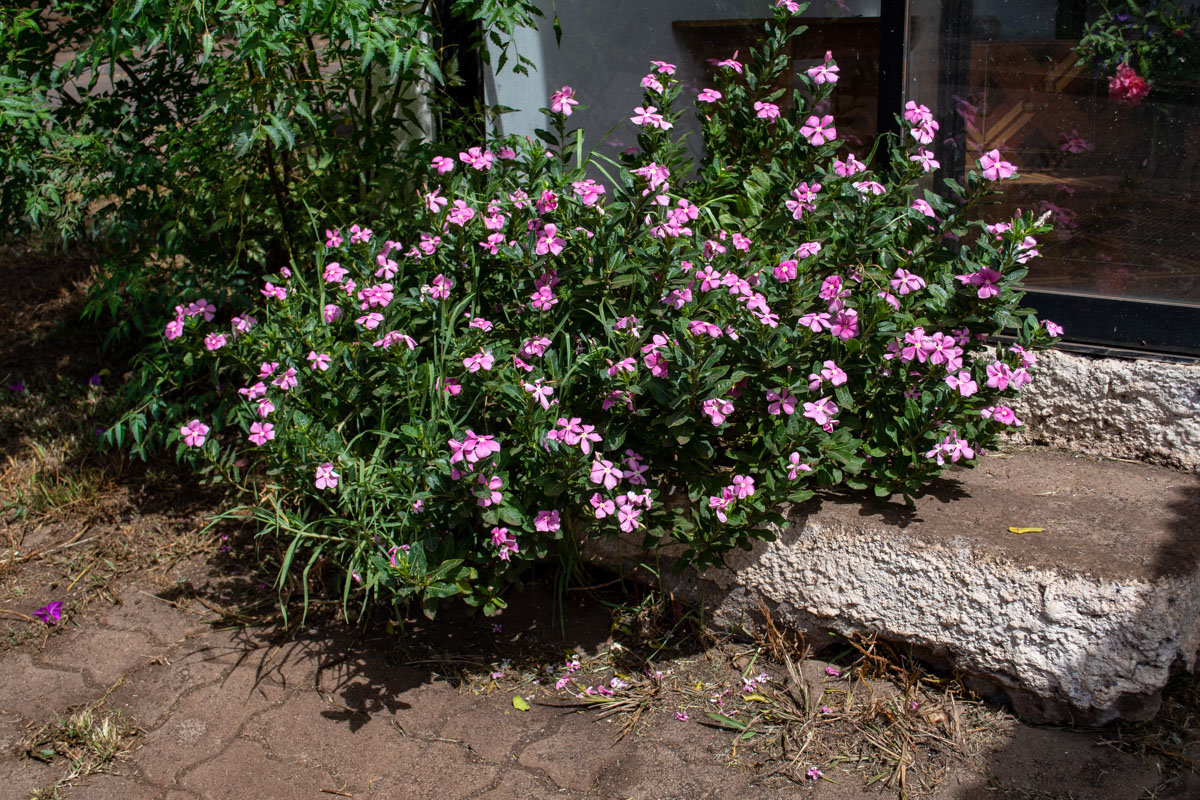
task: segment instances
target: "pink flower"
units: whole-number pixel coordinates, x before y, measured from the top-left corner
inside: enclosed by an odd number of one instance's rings
[[[933,153],[924,149],[919,149],[915,155],[909,156],[909,160],[920,164],[924,172],[928,173],[939,168],[941,164],[934,157]]]
[[[652,72],[642,78],[640,83],[643,88],[660,93],[664,91],[664,86],[658,79],[656,75]]]
[[[586,206],[594,205],[606,191],[604,186],[591,179],[581,181],[576,181],[572,183],[572,187],[575,194],[580,198],[582,203]]]
[[[479,475],[477,480],[480,485],[484,487],[483,491],[475,490],[478,505],[482,507],[489,507],[492,505],[497,505],[503,502],[503,495],[499,490],[503,487],[503,482],[501,478],[496,475],[486,479],[484,475]]]
[[[574,89],[569,86],[564,86],[552,94],[550,100],[551,103],[550,108],[553,112],[569,116],[573,113],[573,107],[580,102],[574,99]]]
[[[735,51],[732,57],[724,60],[708,59],[709,63],[713,63],[716,67],[726,67],[732,69],[739,74],[743,74],[743,65],[737,60],[738,51]]]
[[[802,463],[801,457],[799,451],[793,451],[789,456],[789,460],[790,466],[787,478],[792,481],[796,480],[801,472],[813,472],[812,467],[806,463]]]
[[[1042,324],[1049,335],[1053,337],[1061,337],[1064,333],[1064,329],[1056,323],[1045,319]]]
[[[812,242],[805,242],[798,246],[794,252],[794,258],[801,259],[817,255],[821,248],[820,243],[814,241]]]
[[[439,187],[432,192],[425,195],[423,201],[425,206],[431,214],[438,214],[442,209],[448,205],[449,199],[440,196],[441,187]]]
[[[721,398],[712,398],[702,402],[702,412],[709,415],[713,426],[719,426],[724,423],[727,417],[733,413],[734,409],[734,404],[729,400]]]
[[[980,157],[979,162],[983,177],[988,180],[998,180],[1011,178],[1016,173],[1016,168],[1010,163],[1003,160],[998,150],[993,149]]]
[[[444,175],[453,171],[455,167],[455,163],[452,158],[439,155],[433,157],[431,164],[436,170],[439,175]]]
[[[486,350],[478,353],[463,360],[463,364],[472,374],[481,370],[490,371],[494,363],[494,358],[491,350]]]
[[[789,416],[795,412],[796,405],[796,401],[787,388],[783,388],[778,393],[774,390],[768,390],[765,397],[768,401],[768,412],[773,415],[785,414]]]
[[[559,300],[548,286],[543,286],[531,296],[531,304],[536,310],[543,311],[549,311]]]
[[[325,233],[326,237],[325,247],[329,249],[340,247],[343,241],[338,229],[326,229]]]
[[[805,314],[798,319],[798,324],[816,333],[822,330],[828,330],[831,326],[831,314],[823,312]]]
[[[552,223],[548,223],[544,227],[535,247],[536,254],[541,255],[545,255],[549,253],[556,256],[562,252],[565,244],[565,240],[557,236],[557,226]]]
[[[349,229],[351,234],[350,243],[369,243],[373,233],[371,229],[354,224]]]
[[[290,367],[272,381],[272,384],[278,387],[284,391],[288,391],[297,386],[298,382],[296,377],[297,373],[296,369]]]
[[[806,774],[809,779],[816,781],[823,777],[824,777],[822,771],[818,768],[814,766],[809,769]]]
[[[830,423],[839,410],[835,403],[828,397],[824,397],[814,402],[804,402],[804,416],[813,419],[816,424],[824,426]]]
[[[601,519],[605,517],[616,513],[616,508],[614,502],[610,499],[604,498],[598,493],[594,493],[589,500],[590,505],[592,506],[594,515],[597,519]]]
[[[810,145],[819,146],[837,139],[837,134],[832,115],[824,115],[820,117],[811,114],[807,119],[804,125],[799,129],[801,134],[806,137]]]
[[[643,107],[639,106],[635,108],[635,116],[629,118],[633,123],[640,126],[648,126],[657,128],[661,130],[668,130],[672,128],[673,124],[665,120],[663,116],[657,112],[657,108],[654,106]]]
[[[548,410],[551,404],[550,397],[554,391],[552,387],[543,385],[544,379],[539,378],[533,383],[523,383],[522,387],[524,391],[533,395],[533,400],[539,403],[543,409]]]
[[[323,353],[318,353],[315,351],[311,351],[306,357],[310,364],[310,368],[314,370],[326,371],[330,368],[331,360],[330,355]]]
[[[527,340],[522,344],[521,353],[527,357],[542,357],[551,343],[550,339],[543,337],[536,337]]]
[[[323,274],[324,281],[328,283],[340,283],[348,272],[345,268],[341,267],[338,262],[331,262],[325,268]]]
[[[265,397],[258,400],[257,412],[260,418],[266,418],[269,414],[275,410],[275,406],[271,400]]]
[[[980,413],[982,417],[988,418],[1007,426],[1019,426],[1024,425],[1012,409],[1003,405],[996,405],[982,409]]]
[[[786,207],[792,212],[793,219],[801,220],[805,211],[815,210],[815,201],[822,187],[819,183],[810,184],[802,181],[796,188],[792,190],[791,194],[794,199],[785,202]]]
[[[256,445],[260,446],[275,438],[274,424],[270,423],[265,423],[255,422],[250,425],[250,432],[248,439]]]
[[[31,615],[45,623],[49,626],[53,626],[60,621],[63,605],[63,601],[54,601],[34,611]]]
[[[459,159],[473,168],[480,171],[489,171],[492,165],[495,155],[490,151],[485,151],[479,147],[471,147],[467,151],[459,153]]]
[[[899,295],[903,296],[923,288],[926,286],[925,281],[920,277],[899,267],[894,273],[894,278],[889,281],[891,288],[896,291]]]
[[[867,169],[866,165],[857,159],[853,154],[849,154],[844,162],[837,158],[833,163],[835,173],[841,177],[847,178],[864,171]]]
[[[606,489],[611,490],[615,488],[623,476],[622,470],[616,467],[612,462],[607,460],[597,459],[592,465],[589,477],[592,483],[599,484],[603,484]]]
[[[497,554],[500,559],[505,561],[509,561],[512,554],[519,552],[519,547],[515,535],[510,534],[507,528],[503,527],[493,527],[491,530],[492,543],[498,550]]]
[[[166,339],[170,341],[180,337],[183,333],[185,329],[185,323],[183,317],[178,317],[167,323],[164,333]]]
[[[250,402],[266,395],[266,385],[260,381],[251,386],[239,389],[238,393],[245,397]]]
[[[278,287],[269,282],[265,282],[264,286],[260,291],[263,296],[269,299],[273,298],[283,301],[287,296],[287,290],[283,287]]]
[[[825,63],[807,70],[808,77],[813,80],[814,84],[819,85],[826,83],[837,83],[839,68],[836,64],[832,64],[832,53],[827,51]]]
[[[859,181],[852,184],[855,189],[865,196],[869,194],[876,196],[880,196],[886,192],[886,188],[881,184],[875,181]]]
[[[715,89],[706,88],[697,95],[697,102],[703,102],[707,103],[716,102],[722,99],[723,97],[722,93]]]
[[[936,218],[936,214],[928,202],[923,199],[917,199],[912,203],[911,208],[918,211],[924,215],[931,218]]]
[[[1117,66],[1115,75],[1109,79],[1109,95],[1112,100],[1131,106],[1138,106],[1149,92],[1151,87],[1148,82],[1126,63],[1122,63]]]
[[[356,323],[363,326],[368,330],[373,330],[379,327],[384,320],[383,315],[377,312],[371,312],[356,319]]]
[[[326,304],[323,308],[323,318],[326,323],[333,323],[342,316],[343,312],[341,308],[334,304]]]
[[[780,117],[780,111],[779,106],[773,103],[756,101],[753,105],[757,118],[772,121]]]
[[[661,74],[668,75],[674,75],[677,69],[676,65],[665,61],[652,60],[650,63],[655,67],[655,71]]]
[[[755,483],[753,478],[745,475],[735,475],[729,488],[737,499],[744,499],[751,496],[755,493]]]
[[[953,389],[957,389],[959,394],[965,397],[969,397],[979,391],[979,385],[971,375],[971,373],[964,369],[959,371],[958,375],[946,375],[946,385]]]
[[[776,279],[781,282],[787,282],[796,278],[798,261],[791,259],[780,262],[773,270],[773,274]]]
[[[462,390],[460,383],[454,379],[448,378],[443,381],[439,381],[439,385],[444,393],[454,396],[458,395]]]
[[[560,513],[556,510],[541,510],[536,515],[534,521],[535,529],[541,532],[555,532],[561,530]]]
[[[1000,272],[984,267],[973,273],[954,276],[962,283],[977,287],[977,296],[981,299],[997,296],[1000,292],[998,283],[1002,276]]]
[[[204,340],[205,347],[209,351],[215,351],[224,347],[227,342],[227,336],[224,334],[211,333],[206,336]]]
[[[203,445],[210,430],[209,426],[196,419],[194,419],[180,428],[185,444],[190,447],[199,447]]]

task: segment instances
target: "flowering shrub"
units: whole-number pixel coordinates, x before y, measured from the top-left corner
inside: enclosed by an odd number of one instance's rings
[[[1087,27],[1075,51],[1108,77],[1109,99],[1128,106],[1139,106],[1155,86],[1170,99],[1182,99],[1189,104],[1194,91],[1195,61],[1200,55],[1194,30],[1198,9],[1184,7],[1170,0],[1156,2],[1144,7],[1129,0],[1105,8]]]
[[[498,141],[433,158],[420,189],[388,238],[362,225],[329,230],[311,267],[264,276],[258,310],[226,320],[203,298],[179,308],[164,332],[185,359],[210,359],[221,402],[178,430],[180,450],[203,458],[216,473],[252,491],[257,514],[271,532],[292,539],[283,568],[327,557],[345,569],[347,596],[417,598],[429,609],[454,594],[493,613],[503,602],[499,595],[528,562],[574,546],[580,537],[620,532],[684,544],[687,558],[701,565],[717,563],[722,552],[768,536],[780,503],[805,501],[817,487],[844,487],[911,496],[949,463],[968,464],[1004,430],[1021,424],[1008,403],[1059,329],[1018,307],[1021,281],[1043,229],[1028,216],[987,225],[969,221],[977,206],[1016,169],[992,151],[962,185],[947,179],[955,204],[926,188],[939,166],[927,148],[939,128],[926,107],[908,103],[902,135],[867,153],[847,153],[825,108],[838,79],[834,57],[798,78],[802,88],[789,95],[774,87],[788,64],[790,3],[781,3],[761,50],[717,65],[716,81],[696,98],[708,154],[692,178],[674,131],[680,87],[671,64],[651,61],[642,104],[633,111],[641,151],[620,165],[583,155],[581,132],[567,129],[579,104],[569,86],[554,93],[540,142]],[[1003,328],[1016,334],[1013,344],[990,341]]]

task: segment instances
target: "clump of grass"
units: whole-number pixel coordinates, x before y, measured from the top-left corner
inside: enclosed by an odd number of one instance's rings
[[[88,776],[107,771],[117,761],[128,755],[132,740],[137,734],[137,729],[127,723],[118,711],[107,711],[99,704],[92,704],[72,713],[65,718],[59,717],[43,726],[27,739],[23,748],[26,756],[47,763],[63,763],[66,768],[62,777],[54,784],[33,790],[31,798],[53,798],[58,796],[58,790],[71,785]]]

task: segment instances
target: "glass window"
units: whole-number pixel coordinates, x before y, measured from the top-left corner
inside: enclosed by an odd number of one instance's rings
[[[1108,5],[1090,0],[952,0],[912,0],[906,94],[934,108],[941,122],[940,162],[960,175],[983,153],[996,149],[1020,168],[1020,177],[1008,184],[1001,205],[984,213],[997,220],[1019,208],[1048,213],[1056,232],[1041,247],[1042,258],[1032,263],[1026,283],[1031,289],[1082,297],[1112,297],[1200,307],[1200,115],[1197,108],[1200,73],[1195,35],[1196,3],[1149,2],[1138,8],[1117,0]]]

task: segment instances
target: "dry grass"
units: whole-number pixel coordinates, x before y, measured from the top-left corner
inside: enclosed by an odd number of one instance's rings
[[[53,784],[33,789],[30,800],[47,800],[58,797],[60,790],[78,783],[88,776],[108,771],[115,763],[127,757],[138,731],[124,720],[119,713],[106,710],[102,700],[44,725],[26,740],[23,746],[24,753],[31,758],[48,763],[62,763],[65,768],[63,775]]]

